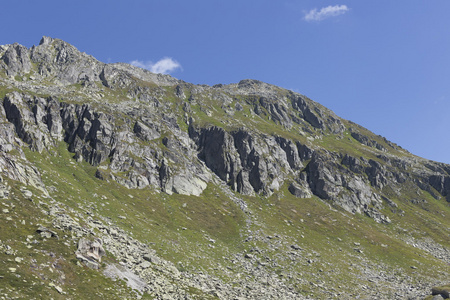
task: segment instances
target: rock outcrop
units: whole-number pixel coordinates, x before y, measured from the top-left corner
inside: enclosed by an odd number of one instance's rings
[[[3,46],[1,67],[10,75],[31,76],[34,80],[26,82],[8,81],[9,86],[22,87],[23,92],[12,91],[6,94],[1,102],[7,122],[4,126],[2,138],[11,141],[13,124],[15,135],[32,149],[39,152],[55,146],[63,140],[76,159],[85,161],[94,166],[104,166],[105,176],[131,188],[155,187],[169,193],[200,195],[214,173],[234,190],[246,195],[260,194],[269,195],[278,189],[290,178],[297,182],[289,187],[296,196],[309,196],[310,192],[320,198],[342,207],[348,211],[358,213],[382,209],[382,197],[390,198],[382,192],[386,186],[396,189],[396,185],[408,179],[411,183],[420,182],[419,188],[423,190],[435,190],[444,197],[450,195],[450,177],[447,172],[435,174],[418,159],[414,163],[420,172],[407,178],[402,175],[407,168],[400,165],[388,169],[374,158],[356,157],[349,153],[331,152],[311,143],[266,133],[244,124],[233,129],[217,126],[205,126],[195,121],[195,112],[185,106],[198,106],[201,112],[210,115],[217,110],[208,98],[214,99],[228,115],[233,116],[247,106],[259,119],[281,125],[288,131],[300,129],[303,135],[319,136],[323,134],[334,135],[338,141],[346,130],[355,141],[379,151],[378,158],[389,149],[399,150],[393,143],[367,135],[353,123],[348,125],[333,113],[303,96],[256,80],[243,80],[237,84],[210,87],[189,85],[165,75],[157,75],[126,64],[104,64],[60,40],[44,37],[39,45],[28,49],[18,44]],[[34,95],[32,91],[46,89],[40,82],[51,77],[61,88],[57,91],[50,85],[46,91],[53,95],[45,97]],[[181,130],[179,117],[173,111],[181,106],[189,131]],[[79,102],[75,99],[85,96],[94,98],[93,103]],[[173,103],[161,100],[168,97],[180,99]],[[118,91],[123,91],[125,97],[114,100]],[[105,100],[111,102],[113,107],[102,105]],[[11,142],[6,142],[3,147],[11,147]],[[145,108],[149,103],[152,109]]]

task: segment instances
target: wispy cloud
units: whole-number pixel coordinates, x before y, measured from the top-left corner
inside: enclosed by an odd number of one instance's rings
[[[337,5],[333,6],[330,6],[324,7],[319,10],[315,8],[304,14],[304,20],[309,22],[312,21],[321,21],[327,18],[336,16],[341,15],[347,12],[350,9],[345,5]]]
[[[154,63],[150,61],[143,62],[145,61],[135,60],[131,62],[130,63],[130,64],[138,67],[146,69],[154,73],[157,73],[168,74],[178,69],[181,69],[181,64],[171,58],[167,57],[165,57],[155,63]]]

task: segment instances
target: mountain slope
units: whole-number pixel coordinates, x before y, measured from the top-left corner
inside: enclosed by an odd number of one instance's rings
[[[104,64],[61,40],[44,37],[39,45],[29,49],[17,44],[0,46],[1,116],[0,144],[1,192],[3,210],[1,244],[4,249],[2,291],[10,297],[40,298],[43,292],[54,296],[80,298],[93,293],[101,297],[146,297],[160,299],[200,298],[245,299],[353,298],[388,299],[426,295],[433,285],[444,284],[450,270],[449,237],[450,166],[416,157],[400,147],[349,121],[341,119],[331,111],[302,95],[255,80],[243,80],[236,84],[208,86],[191,84],[125,64]],[[111,280],[119,275],[129,278],[128,283]],[[100,263],[97,256],[104,250],[107,254]],[[83,243],[87,243],[88,253],[83,252]]]

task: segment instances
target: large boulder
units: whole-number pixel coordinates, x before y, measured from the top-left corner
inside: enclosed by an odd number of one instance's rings
[[[99,269],[99,262],[101,262],[101,257],[107,254],[103,247],[103,243],[100,238],[96,238],[93,240],[89,240],[85,238],[81,238],[78,243],[78,248],[76,252],[76,257],[80,260],[87,266],[94,269]]]

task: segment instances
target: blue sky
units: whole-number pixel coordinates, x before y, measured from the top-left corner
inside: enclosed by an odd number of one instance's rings
[[[203,0],[199,0],[57,1],[30,1],[16,0],[2,2],[2,24],[0,44],[19,43],[29,47],[38,43],[42,35],[63,39],[103,62],[132,62],[159,72],[164,71],[179,79],[198,84],[234,83],[247,78],[257,79],[299,92],[331,109],[339,116],[357,123],[385,137],[417,155],[433,160],[450,163],[450,20],[450,0],[371,1],[283,0]]]

